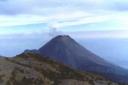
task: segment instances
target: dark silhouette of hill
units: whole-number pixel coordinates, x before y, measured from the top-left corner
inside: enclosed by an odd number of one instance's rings
[[[128,83],[128,70],[124,69],[109,62],[98,56],[82,46],[74,40],[69,36],[65,35],[60,35],[56,37],[51,40],[38,50],[38,53],[39,51],[40,55],[44,55],[47,56],[52,59],[71,67],[72,68],[83,71],[86,71],[95,73],[100,74],[114,81],[124,83]]]

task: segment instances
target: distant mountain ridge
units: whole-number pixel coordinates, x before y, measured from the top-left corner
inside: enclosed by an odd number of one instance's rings
[[[128,76],[124,77],[124,75],[128,72],[124,72],[128,70],[125,70],[108,62],[96,55],[86,49],[80,45],[74,40],[70,37],[65,35],[61,35],[54,38],[49,42],[38,50],[26,50],[22,53],[11,58],[7,57],[0,57],[0,85],[128,85],[126,81]]]
[[[60,35],[56,37],[51,40],[38,50],[40,54],[40,55],[44,55],[50,57],[50,58],[67,65],[75,69],[77,69],[83,71],[87,71],[96,73],[101,74],[110,79],[114,81],[121,82],[123,82],[128,83],[128,70],[122,68],[113,64],[112,64],[105,60],[95,54],[91,52],[90,51],[79,44],[69,36],[65,35]]]

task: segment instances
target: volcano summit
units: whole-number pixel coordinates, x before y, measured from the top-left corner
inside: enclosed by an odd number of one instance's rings
[[[62,63],[71,67],[71,68],[78,69],[78,70],[91,72],[101,74],[110,79],[114,81],[123,82],[127,82],[128,84],[128,72],[127,70],[113,64],[109,62],[98,56],[82,46],[69,36],[67,35],[60,35],[56,37],[51,40],[38,50],[38,53],[39,51],[40,55],[44,55],[47,56],[52,59],[56,60],[58,62]]]

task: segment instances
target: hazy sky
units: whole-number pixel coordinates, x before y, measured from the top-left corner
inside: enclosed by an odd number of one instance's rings
[[[124,67],[128,66],[128,57],[127,59],[128,54],[126,50],[128,50],[128,47],[126,43],[128,43],[128,0],[0,0],[0,53],[1,55],[12,56],[22,52],[26,49],[31,49],[38,48],[41,46],[52,37],[58,34],[69,34],[79,42],[81,43],[97,54],[98,54],[103,57],[116,63],[120,62],[122,67],[123,65]]]
[[[55,28],[58,30],[66,32],[83,31],[111,31],[114,33],[109,33],[114,37],[128,37],[128,32],[126,32],[128,27],[128,1],[126,0],[66,0],[62,1],[58,0],[45,0],[47,1],[41,0],[0,0],[0,34],[15,34],[19,33],[24,34],[28,34],[37,32],[37,33],[45,31],[49,31],[49,28]],[[37,29],[36,25],[40,25],[39,29],[38,27]],[[95,37],[99,37],[96,32]],[[102,37],[111,37],[106,35]],[[34,27],[29,25],[35,25]],[[120,31],[123,31],[122,34]],[[115,32],[116,29],[116,34]],[[119,35],[118,34],[119,31]]]

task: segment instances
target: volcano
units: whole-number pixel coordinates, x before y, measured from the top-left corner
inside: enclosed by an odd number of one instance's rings
[[[91,72],[103,75],[108,78],[114,81],[117,81],[122,83],[123,82],[128,83],[128,70],[124,69],[109,62],[105,60],[99,56],[98,56],[82,46],[69,36],[67,35],[61,35],[57,36],[51,40],[38,50],[39,54],[43,56],[47,56],[52,59],[56,61],[71,67],[71,68],[78,69],[78,70]]]

